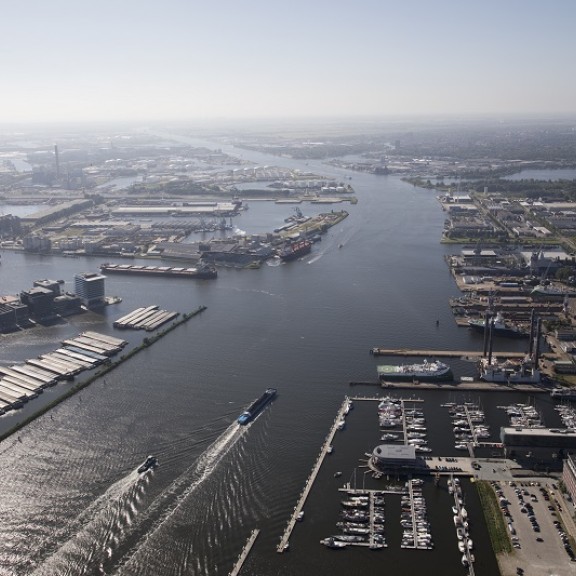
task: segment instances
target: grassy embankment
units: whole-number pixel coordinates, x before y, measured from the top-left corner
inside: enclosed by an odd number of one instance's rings
[[[143,342],[125,354],[121,355],[118,359],[109,363],[101,365],[95,373],[85,380],[76,383],[66,392],[9,430],[0,435],[0,442],[24,427],[37,418],[50,410],[57,405],[88,386],[96,380],[104,376],[126,361],[153,344],[173,330],[193,317],[205,310],[206,306],[201,306],[197,309],[183,315],[168,326],[153,335],[143,338]]]
[[[485,481],[477,481],[476,485],[481,502],[494,553],[497,554],[504,552],[508,553],[512,551],[511,543],[508,532],[496,495],[489,482]]]

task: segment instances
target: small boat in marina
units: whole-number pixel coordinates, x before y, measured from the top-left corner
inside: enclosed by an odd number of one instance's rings
[[[352,542],[356,543],[361,542],[367,542],[368,537],[364,535],[342,534],[331,536],[334,540],[345,542]]]
[[[340,540],[336,540],[335,538],[331,537],[324,539],[320,541],[320,543],[332,549],[342,549],[346,547],[347,543]]]
[[[302,510],[297,514],[296,518],[297,519],[295,520],[300,522],[304,520],[304,511]]]

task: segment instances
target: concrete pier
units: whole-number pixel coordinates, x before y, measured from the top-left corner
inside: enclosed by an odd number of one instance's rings
[[[345,417],[350,406],[350,399],[346,397],[336,417],[328,435],[322,446],[321,451],[297,503],[276,551],[281,554],[288,549],[290,536],[300,514],[303,510],[304,505],[330,446],[331,446],[335,433],[339,429],[339,425]]]
[[[480,358],[484,355],[482,351],[468,351],[446,350],[436,350],[398,349],[388,349],[376,347],[370,350],[370,354],[377,356],[404,356],[427,357],[433,357],[437,358],[446,357],[459,358],[463,357],[474,358]],[[498,357],[511,358],[518,358],[522,359],[526,356],[526,352],[497,352]]]
[[[256,539],[260,533],[260,529],[254,529],[251,534],[246,543],[233,569],[229,574],[229,576],[237,576],[239,573],[254,544]]]

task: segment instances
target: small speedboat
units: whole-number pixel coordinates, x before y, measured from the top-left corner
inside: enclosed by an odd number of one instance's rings
[[[300,522],[304,520],[304,511],[302,510],[297,514],[296,519],[296,520]]]
[[[138,473],[143,473],[158,466],[158,461],[156,457],[152,456],[148,456],[145,461],[141,464],[137,470]]]

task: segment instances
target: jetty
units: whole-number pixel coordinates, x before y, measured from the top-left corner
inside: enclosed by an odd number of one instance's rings
[[[325,457],[328,453],[336,431],[342,429],[342,423],[345,422],[345,417],[351,406],[351,401],[347,396],[338,412],[330,431],[323,444],[319,455],[297,503],[291,516],[280,542],[277,547],[277,552],[282,553],[289,548],[289,539],[296,523],[298,519],[302,517],[301,513],[307,498],[317,476]]]
[[[229,574],[229,576],[237,576],[240,572],[241,569],[253,546],[260,532],[260,529],[254,529],[251,534],[246,543],[233,569]]]
[[[481,351],[460,351],[456,350],[408,349],[404,348],[400,349],[388,349],[375,347],[370,350],[370,354],[377,356],[390,356],[395,357],[402,356],[406,357],[410,356],[421,357],[434,357],[439,358],[443,357],[452,358],[482,358],[485,354]],[[512,358],[524,358],[527,352],[498,352],[494,354],[499,357]]]

